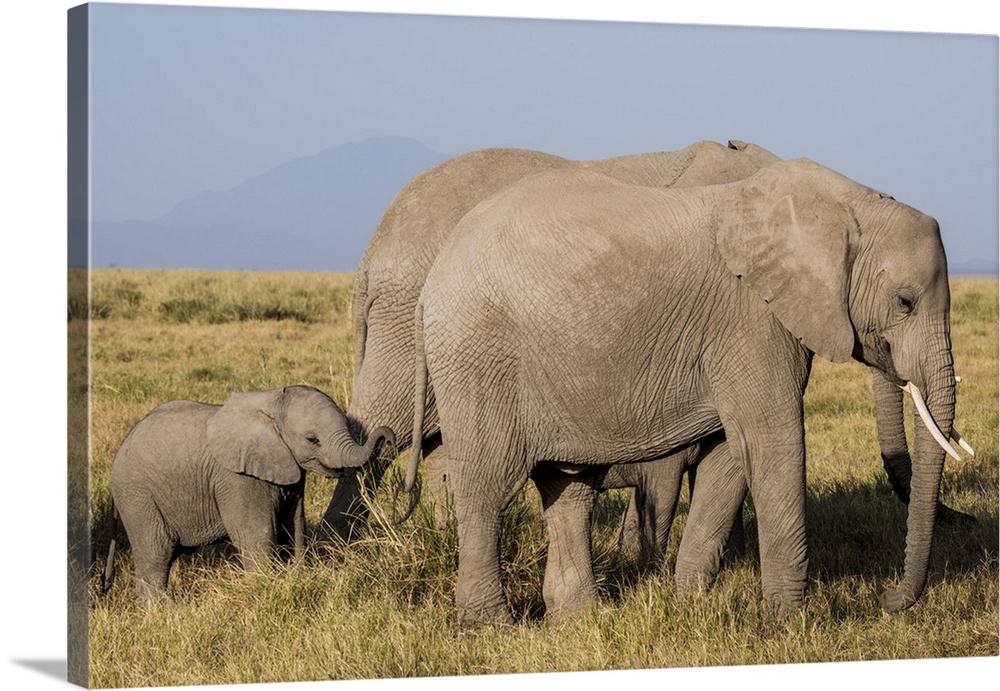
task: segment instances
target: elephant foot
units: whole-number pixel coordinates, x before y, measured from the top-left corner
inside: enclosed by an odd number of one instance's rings
[[[546,607],[545,616],[550,619],[558,621],[577,618],[586,613],[598,603],[596,592],[588,591],[586,592],[578,592],[568,595],[564,594],[557,597],[550,595],[544,597]]]
[[[802,609],[805,603],[805,584],[800,586],[796,583],[789,584],[784,586],[774,583],[769,584],[764,582],[764,602],[775,612],[779,614],[786,614],[798,612]]]
[[[797,614],[803,610],[805,603],[805,597],[787,596],[765,596],[764,601],[767,610],[774,617],[782,618]]]
[[[937,509],[937,520],[940,524],[962,527],[968,527],[975,524],[977,520],[974,516],[952,509],[944,504],[939,502]]]
[[[770,599],[765,597],[761,602],[757,610],[761,623],[776,630],[803,631],[809,622],[809,615],[804,600],[796,602],[778,599]]]
[[[886,590],[879,597],[880,606],[887,612],[894,613],[902,611],[912,606],[918,600],[907,587],[901,586],[900,587]]]
[[[682,568],[675,569],[674,577],[677,593],[683,595],[707,593],[711,588],[714,582],[714,574],[701,571],[689,571]]]
[[[139,580],[135,585],[135,597],[137,602],[144,607],[154,607],[163,602],[169,599],[166,589],[153,586]]]
[[[476,608],[468,607],[460,608],[458,620],[459,627],[465,629],[472,629],[493,626],[513,626],[514,620],[505,604],[504,605],[495,607],[482,607]]]

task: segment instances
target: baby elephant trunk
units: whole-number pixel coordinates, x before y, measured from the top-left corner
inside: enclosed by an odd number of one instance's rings
[[[342,468],[356,468],[364,465],[374,459],[386,445],[390,448],[395,448],[395,435],[391,429],[383,426],[372,431],[363,445],[352,442],[350,446],[345,449],[337,465]]]

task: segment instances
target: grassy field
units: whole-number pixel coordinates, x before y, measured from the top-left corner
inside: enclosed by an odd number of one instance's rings
[[[917,606],[893,616],[880,611],[876,596],[902,569],[906,508],[893,497],[878,456],[869,373],[861,364],[833,365],[817,358],[806,398],[810,580],[807,605],[791,618],[774,618],[762,607],[752,507],[747,513],[748,556],[724,569],[713,591],[701,597],[677,597],[668,571],[687,512],[681,505],[665,573],[641,574],[613,547],[613,536],[628,495],[614,491],[603,496],[594,521],[595,569],[602,591],[601,605],[578,619],[557,623],[539,617],[545,552],[537,495],[531,487],[509,509],[502,547],[507,591],[520,622],[517,627],[456,630],[453,594],[457,560],[454,524],[439,532],[426,506],[400,527],[386,520],[391,500],[382,489],[372,499],[377,522],[367,538],[339,551],[310,550],[303,561],[248,575],[235,567],[231,549],[213,547],[179,560],[171,574],[170,597],[147,610],[133,603],[128,547],[119,551],[119,576],[109,594],[98,595],[97,568],[90,580],[89,631],[89,682],[98,687],[152,686],[806,662],[998,655],[998,281],[964,279],[953,281],[953,343],[959,384],[956,425],[977,449],[975,458],[946,462],[942,493],[945,503],[978,517],[974,527],[938,527],[928,588]],[[220,403],[233,391],[305,383],[324,389],[346,409],[352,384],[351,275],[223,273],[98,270],[93,273],[91,339],[91,532],[100,568],[108,540],[109,512],[108,470],[115,451],[135,421],[160,402],[180,397]],[[312,475],[307,483],[307,520],[314,530],[335,483]],[[69,329],[86,329],[85,303],[70,300]],[[70,395],[78,401],[86,394],[86,379],[71,380]]]

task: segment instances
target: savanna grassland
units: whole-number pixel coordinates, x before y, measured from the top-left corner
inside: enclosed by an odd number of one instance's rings
[[[350,318],[352,274],[133,271],[108,269],[92,272],[90,336],[90,529],[95,561],[89,580],[89,684],[98,688],[613,669],[998,655],[998,281],[962,278],[953,281],[952,337],[959,384],[956,425],[977,451],[976,457],[946,462],[941,496],[948,505],[977,517],[972,526],[941,525],[937,527],[928,589],[915,607],[894,616],[880,611],[876,595],[902,572],[906,510],[893,496],[878,455],[870,379],[866,367],[816,361],[805,401],[808,460],[809,591],[806,606],[792,617],[775,617],[762,605],[752,504],[746,514],[748,555],[724,568],[712,592],[702,596],[678,597],[669,572],[686,516],[686,502],[678,510],[665,572],[640,574],[614,544],[626,492],[604,494],[594,518],[595,570],[601,589],[602,604],[576,620],[556,622],[541,618],[545,547],[537,495],[530,485],[507,512],[502,551],[507,589],[519,626],[457,631],[453,595],[457,562],[455,525],[437,531],[430,508],[422,504],[410,521],[395,526],[388,518],[392,498],[384,486],[371,499],[376,522],[364,540],[335,550],[311,548],[303,560],[262,573],[243,573],[224,544],[180,559],[172,571],[169,597],[147,609],[134,604],[128,542],[120,535],[117,579],[108,594],[99,594],[99,575],[110,535],[108,471],[117,447],[140,417],[163,401],[180,397],[222,403],[230,392],[304,383],[326,390],[345,410],[350,397],[353,350]],[[307,485],[307,522],[314,531],[336,482],[310,475]],[[70,299],[70,334],[87,332],[86,302]],[[86,402],[87,377],[71,369],[70,397],[78,406]],[[87,521],[70,513],[71,530]]]

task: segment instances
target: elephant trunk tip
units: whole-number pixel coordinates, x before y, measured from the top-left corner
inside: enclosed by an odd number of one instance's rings
[[[372,431],[365,448],[366,448],[368,455],[366,462],[373,460],[379,456],[384,448],[394,449],[396,446],[396,436],[392,429],[386,426],[381,426]]]

